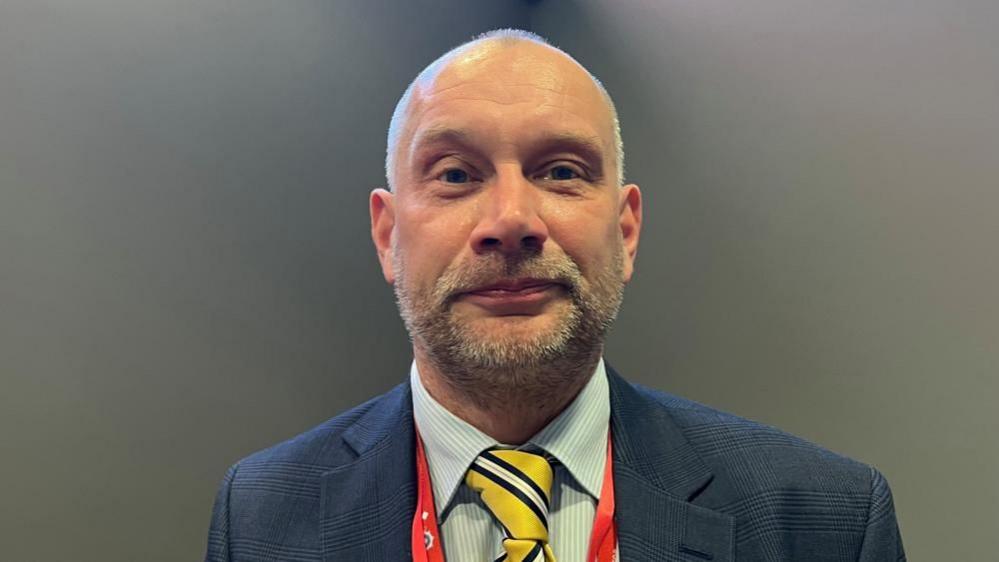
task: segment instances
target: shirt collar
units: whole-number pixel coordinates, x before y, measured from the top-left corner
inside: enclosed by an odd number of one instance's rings
[[[559,461],[576,481],[595,499],[599,498],[605,467],[608,427],[610,414],[609,389],[604,363],[601,357],[591,378],[573,401],[551,422],[520,448],[540,448]],[[501,444],[450,412],[428,394],[421,382],[415,361],[411,366],[410,379],[412,388],[414,419],[425,448],[438,516],[444,512],[464,478],[467,469],[481,452]]]

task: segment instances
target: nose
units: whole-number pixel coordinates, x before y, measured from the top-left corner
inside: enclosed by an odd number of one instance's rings
[[[485,200],[481,216],[478,223],[472,232],[470,242],[475,253],[498,252],[506,254],[514,254],[526,251],[540,251],[549,235],[547,226],[539,214],[539,205],[538,190],[522,174],[518,165],[516,170],[507,169],[499,171],[485,194]]]

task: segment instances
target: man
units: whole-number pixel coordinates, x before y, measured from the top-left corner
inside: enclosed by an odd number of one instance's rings
[[[399,102],[389,129],[386,170],[391,191],[375,190],[370,199],[372,234],[385,279],[393,286],[414,350],[409,382],[302,435],[239,462],[230,469],[215,503],[207,560],[531,561],[650,560],[779,561],[904,561],[888,485],[877,471],[778,431],[626,382],[602,360],[603,339],[633,273],[642,217],[639,187],[623,184],[623,150],[614,106],[601,84],[569,56],[524,31],[495,31],[443,55],[416,78]]]

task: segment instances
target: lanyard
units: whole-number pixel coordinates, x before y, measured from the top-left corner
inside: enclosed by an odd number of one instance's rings
[[[416,435],[416,459],[418,483],[418,493],[416,509],[413,519],[411,543],[414,562],[444,562],[444,556],[439,539],[440,535],[427,461],[418,429]],[[588,550],[587,562],[613,562],[617,545],[616,526],[613,521],[614,507],[613,465],[610,433],[608,433],[607,454],[601,494],[596,511],[593,529]]]

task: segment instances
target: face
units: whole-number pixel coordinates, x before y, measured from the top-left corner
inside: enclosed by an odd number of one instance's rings
[[[598,354],[605,332],[618,310],[623,287],[632,274],[641,217],[641,200],[637,186],[617,186],[612,117],[604,99],[588,75],[576,63],[547,47],[526,43],[510,46],[484,45],[457,56],[415,88],[395,154],[394,193],[376,189],[371,198],[372,232],[386,280],[394,284],[401,312],[417,351],[452,369],[532,367],[565,357]]]

